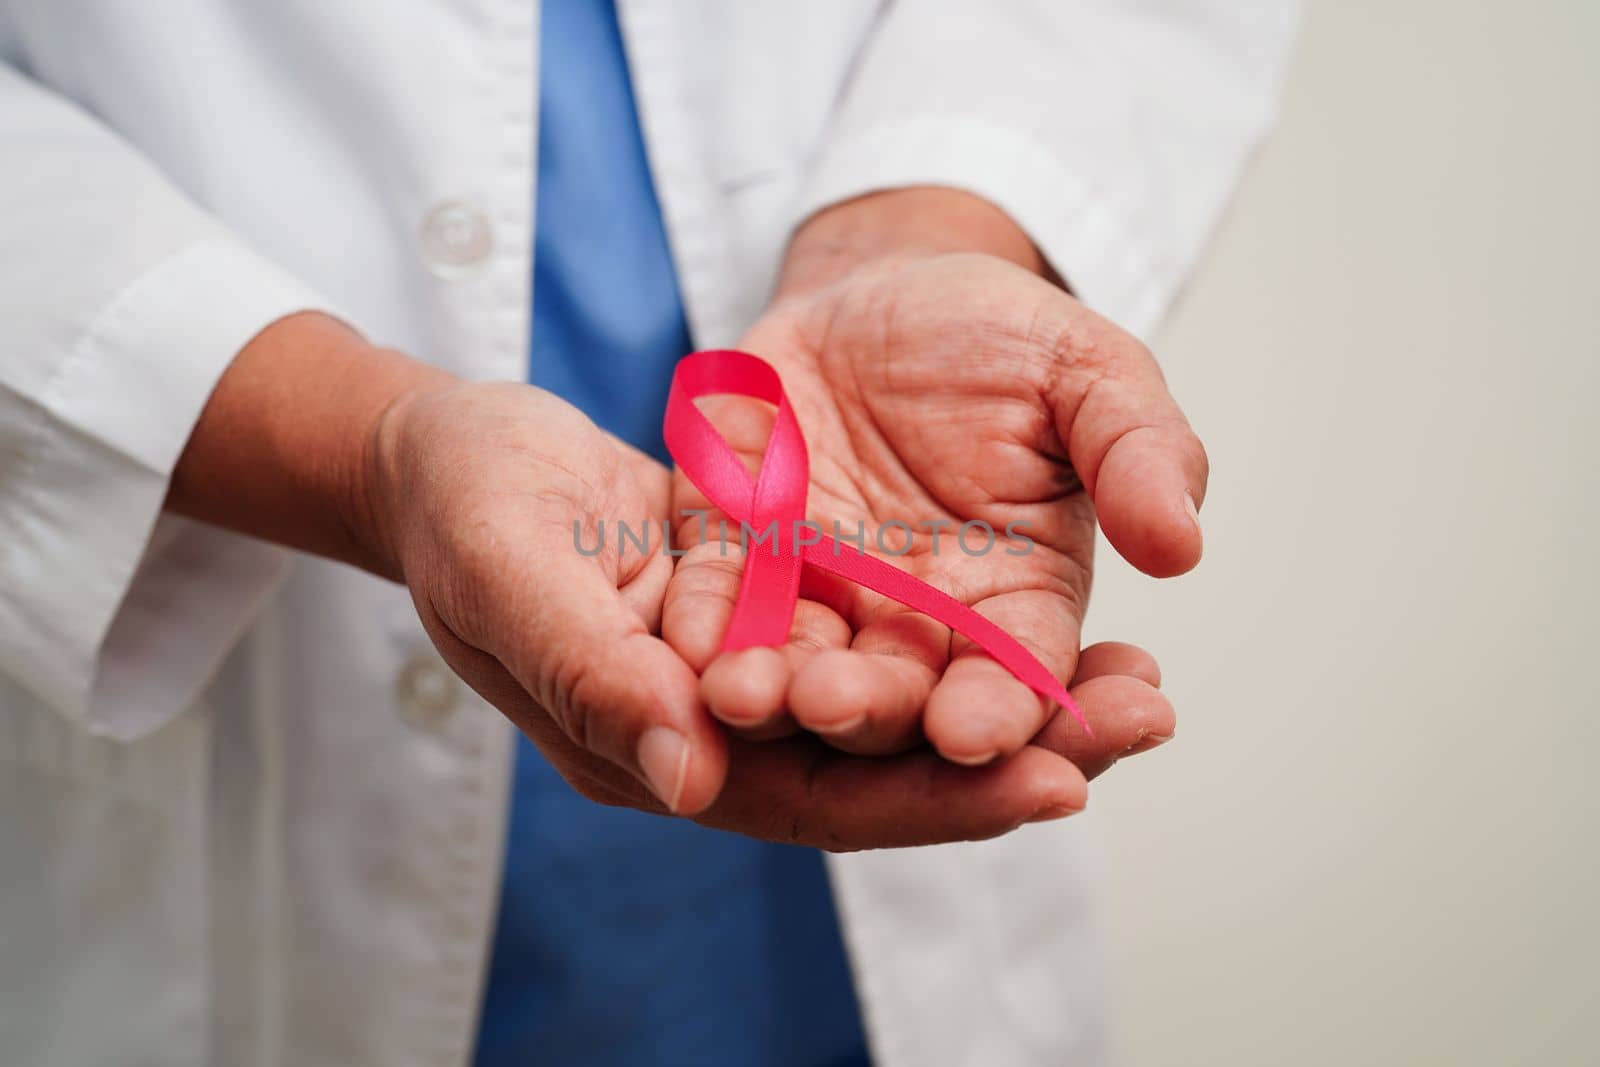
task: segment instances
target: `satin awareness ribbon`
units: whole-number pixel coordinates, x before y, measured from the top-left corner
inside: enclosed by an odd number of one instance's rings
[[[759,533],[776,525],[770,550],[764,540],[749,547],[733,614],[723,642],[724,650],[785,644],[796,607],[804,565],[845,578],[925,614],[971,640],[1031,689],[1063,707],[1088,732],[1093,733],[1066,687],[1021,643],[970,607],[892,565],[818,531],[819,541],[798,547],[796,533],[805,519],[810,467],[805,439],[774,368],[744,351],[720,350],[692,353],[677,364],[663,420],[666,447],[686,476],[729,519]],[[742,395],[775,404],[778,414],[756,478],[752,479],[740,459],[695,404],[696,398],[721,394]]]

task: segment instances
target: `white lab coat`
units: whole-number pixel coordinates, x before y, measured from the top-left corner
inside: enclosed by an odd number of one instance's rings
[[[0,1064],[460,1065],[472,1047],[499,874],[509,778],[510,727],[446,672],[399,586],[160,512],[166,480],[209,390],[240,345],[275,318],[303,307],[331,309],[372,335],[476,379],[524,379],[527,356],[537,80],[537,4],[517,0],[0,0],[0,967]],[[741,3],[736,0],[621,0],[623,24],[649,151],[697,342],[730,343],[763,305],[787,232],[813,208],[875,188],[936,182],[973,189],[1009,210],[1086,300],[1138,332],[1150,328],[1194,258],[1250,147],[1268,123],[1295,13],[1275,0],[1061,0]],[[1093,835],[1082,818],[985,844],[829,858],[873,1051],[882,1065],[1093,1063],[1104,1058],[1106,973],[1096,935]]]

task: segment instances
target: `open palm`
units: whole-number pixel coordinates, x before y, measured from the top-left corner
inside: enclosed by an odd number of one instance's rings
[[[680,471],[674,478],[674,509],[708,509],[710,538],[696,522],[679,523],[679,545],[687,550],[669,585],[663,622],[665,638],[704,676],[703,693],[713,714],[751,738],[771,737],[804,728],[849,753],[890,753],[927,742],[956,763],[983,764],[1038,740],[1088,770],[1171,730],[1171,708],[1157,696],[1139,699],[1156,679],[1150,658],[1121,645],[1094,649],[1095,670],[1079,672],[1079,637],[1090,586],[1097,512],[1112,545],[1138,567],[1156,575],[1179,574],[1199,560],[1200,536],[1192,506],[1204,494],[1205,456],[1144,347],[1045,281],[991,256],[964,254],[877,263],[823,288],[777,302],[740,343],[776,367],[809,443],[811,466],[808,518],[851,542],[864,530],[866,549],[965,602],[1013,634],[1064,681],[1091,672],[1103,686],[1123,687],[1118,699],[1086,700],[1096,733],[1090,740],[1002,667],[941,624],[854,584],[809,570],[787,646],[717,655],[739,586],[740,551],[717,540],[719,516]],[[716,397],[702,408],[754,472],[772,426],[773,408],[744,397]]]

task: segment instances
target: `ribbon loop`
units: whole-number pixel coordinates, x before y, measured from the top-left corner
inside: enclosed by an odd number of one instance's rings
[[[803,566],[810,566],[846,578],[931,617],[971,640],[1031,689],[1063,707],[1092,736],[1085,718],[1061,681],[1021,643],[975,610],[900,569],[822,533],[819,541],[799,544],[809,483],[809,459],[804,437],[775,370],[757,357],[737,350],[695,352],[678,363],[670,390],[663,427],[667,448],[688,479],[731,521],[742,524],[751,539],[736,605],[723,643],[725,651],[756,646],[781,646],[787,639],[798,599]],[[699,397],[730,393],[766,401],[777,406],[777,416],[756,478],[752,479],[737,455],[693,402]]]

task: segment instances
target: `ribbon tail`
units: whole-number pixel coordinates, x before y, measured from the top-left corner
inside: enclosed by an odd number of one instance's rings
[[[824,535],[822,542],[805,547],[803,558],[806,563],[846,578],[938,620],[975,643],[1010,672],[1037,693],[1059,704],[1092,739],[1093,731],[1075,700],[1066,688],[1034,654],[994,622],[949,595],[891,565]]]

